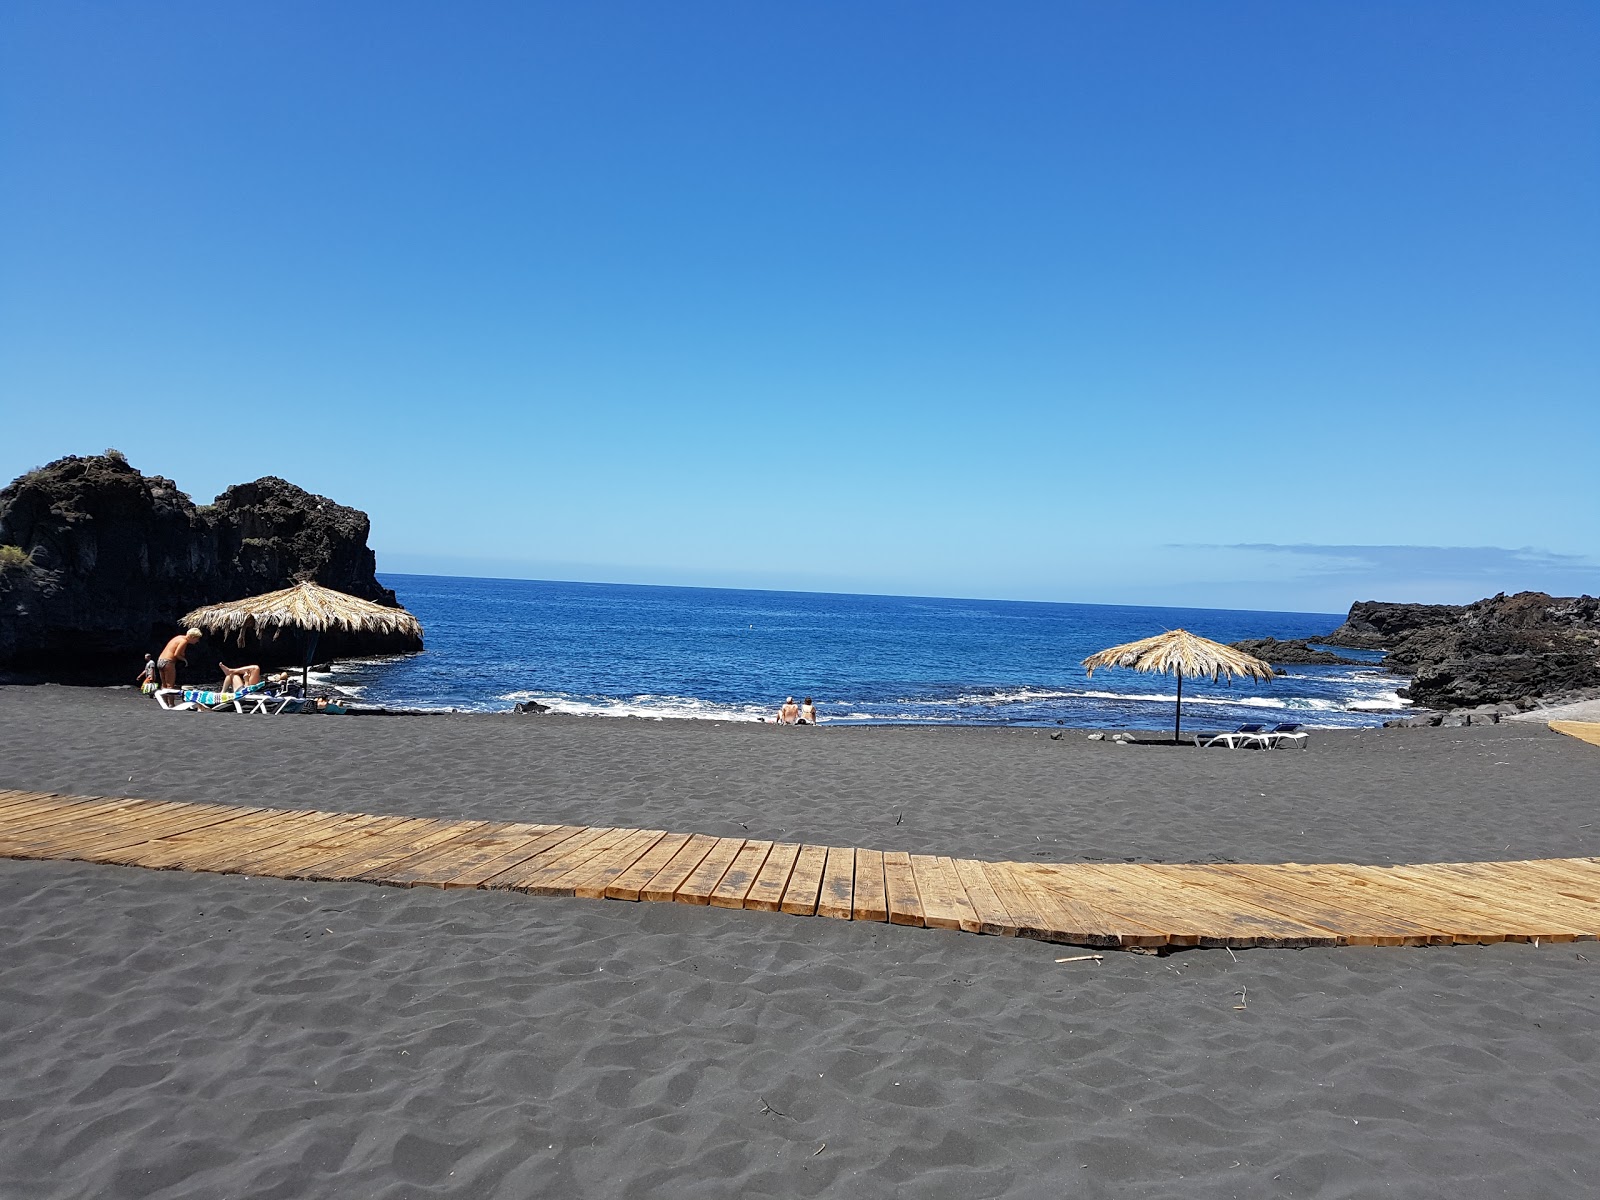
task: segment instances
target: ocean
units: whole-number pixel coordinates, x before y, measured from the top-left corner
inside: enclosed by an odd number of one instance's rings
[[[423,623],[427,650],[420,655],[344,662],[319,678],[382,706],[503,712],[519,701],[536,700],[558,712],[608,717],[769,720],[786,697],[814,696],[821,723],[892,723],[1170,729],[1175,691],[1173,678],[1104,669],[1087,680],[1079,660],[1098,649],[1179,627],[1224,642],[1250,637],[1316,637],[1340,624],[1342,615],[736,590],[383,574],[382,580]],[[1374,725],[1404,705],[1394,692],[1405,681],[1373,667],[1295,666],[1269,684],[1184,681],[1184,727],[1229,727],[1248,720],[1294,720],[1325,727]],[[1341,654],[1375,662],[1380,655],[1340,650]]]

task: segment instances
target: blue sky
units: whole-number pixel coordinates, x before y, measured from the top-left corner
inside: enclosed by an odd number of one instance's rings
[[[125,4],[15,1],[0,9],[0,474],[113,445],[204,501],[230,483],[274,473],[370,512],[381,566],[397,571],[1334,611],[1359,598],[1465,600],[1502,589],[1600,590],[1600,500],[1600,7],[1590,4],[847,4]]]

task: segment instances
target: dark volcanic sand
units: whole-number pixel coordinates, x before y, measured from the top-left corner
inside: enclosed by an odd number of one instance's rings
[[[707,909],[0,861],[6,920],[0,946],[0,1197],[525,1197],[1591,1196],[1600,1190],[1597,945],[1180,953],[1055,964],[1076,951],[1027,941]],[[1600,751],[1531,726],[1314,735],[1310,752],[1256,753],[1116,746],[1019,730],[803,729],[543,717],[267,718],[162,713],[125,692],[0,688],[0,786],[499,818],[575,820],[998,857],[1397,861],[1600,853]]]

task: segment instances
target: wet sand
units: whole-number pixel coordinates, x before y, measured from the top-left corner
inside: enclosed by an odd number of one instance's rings
[[[2,861],[0,1195],[29,1197],[504,1196],[1591,1196],[1598,1186],[1600,950],[1591,945],[1209,952],[1054,963],[1079,951],[1027,941],[720,910]],[[424,814],[634,825],[1002,858],[1379,862],[1600,854],[1600,751],[1534,725],[1315,734],[1306,753],[1128,747],[1029,730],[805,729],[571,718],[269,718],[163,713],[125,692],[0,688],[0,786]]]

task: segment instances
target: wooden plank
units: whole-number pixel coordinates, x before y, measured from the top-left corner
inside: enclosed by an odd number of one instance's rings
[[[47,831],[96,828],[94,822],[125,811],[134,814],[165,811],[166,803],[124,798],[85,797],[73,804],[48,805],[38,811],[9,823],[0,834],[0,843],[26,845],[56,836]]]
[[[855,852],[854,847],[829,847],[821,884],[817,909],[817,915],[834,919],[850,920],[852,916],[854,897]]]
[[[780,911],[782,898],[801,848],[800,844],[788,843],[777,843],[773,847],[746,897],[744,908],[762,911]]]
[[[49,811],[69,805],[74,802],[72,798],[49,792],[15,792],[4,806],[0,808],[0,828],[40,811]]]
[[[573,896],[588,899],[603,899],[611,883],[628,870],[643,856],[666,836],[666,830],[636,830],[613,852],[592,863],[584,869],[581,877],[570,877]]]
[[[645,901],[670,902],[677,890],[699,866],[702,861],[718,843],[719,839],[711,836],[698,834],[690,837],[688,841],[640,890],[640,898]]]
[[[417,872],[405,877],[397,875],[394,880],[413,886],[429,886],[441,888],[475,887],[478,883],[531,858],[542,850],[580,831],[582,827],[520,822],[491,827],[472,839],[473,850],[458,858],[451,873],[441,870],[427,873]],[[552,842],[550,837],[563,830],[567,831]]]
[[[887,922],[889,913],[886,893],[882,851],[857,848],[854,855],[855,868],[852,907],[852,921]]]
[[[358,814],[344,814],[345,820],[320,824],[308,830],[284,829],[282,838],[212,864],[212,869],[220,872],[293,878],[295,872],[318,861],[331,859],[336,854],[345,852],[373,831],[389,827],[395,819]]]
[[[926,927],[980,932],[980,922],[949,857],[911,855],[910,863],[922,905]]]
[[[0,789],[0,820],[3,820],[6,812],[17,804],[26,803],[36,798],[51,793],[39,793],[16,789]]]
[[[1587,930],[1600,932],[1600,873],[1570,868],[1565,860],[1542,860],[1504,865],[1504,870],[1497,864],[1450,864],[1447,869],[1499,896],[1508,890],[1524,890],[1537,896],[1541,909],[1564,913]]]
[[[142,849],[139,865],[155,869],[180,868],[225,873],[232,869],[232,864],[266,848],[281,844],[287,837],[303,838],[329,827],[338,820],[348,819],[348,814],[329,814],[308,810],[303,814],[286,813],[281,810],[263,810],[241,820],[228,839],[220,840],[207,829],[170,837]]]
[[[1555,888],[1560,896],[1578,903],[1600,907],[1600,870],[1582,860],[1557,859],[1553,860],[1535,860],[1512,864],[1531,881],[1539,881],[1539,886]],[[1468,873],[1490,869],[1497,864],[1475,863],[1446,864],[1450,869]]]
[[[28,792],[18,793],[0,816],[0,822],[9,825],[18,824],[36,815],[47,814],[64,809],[70,809],[89,803],[98,803],[117,798],[72,796],[53,792]]]
[[[1198,944],[1180,940],[1172,929],[1125,910],[1104,906],[1105,895],[1080,875],[1078,863],[1051,871],[1042,864],[1005,863],[1019,891],[1027,898],[1041,925],[1020,932],[1026,936],[1048,941],[1093,946],[1157,946],[1169,944]],[[1010,908],[1013,901],[1008,893],[1005,901]]]
[[[747,841],[709,897],[709,904],[716,907],[741,908],[746,897],[772,848],[771,841]]]
[[[1495,874],[1466,874],[1441,864],[1382,868],[1386,887],[1406,890],[1417,897],[1420,911],[1431,914],[1438,906],[1446,907],[1462,924],[1501,935],[1489,940],[1566,942],[1593,939],[1600,926],[1600,908],[1563,900],[1553,887],[1542,886],[1529,871],[1515,870]]]
[[[1378,869],[1348,864],[1331,863],[1310,865],[1286,864],[1275,868],[1277,876],[1289,878],[1305,894],[1315,894],[1333,898],[1340,908],[1390,916],[1432,932],[1434,944],[1474,943],[1481,939],[1470,921],[1463,921],[1457,913],[1430,910],[1428,904],[1407,896],[1371,872]]]
[[[65,833],[65,827],[54,827],[63,830],[63,837],[70,837],[79,851],[93,851],[120,840],[126,840],[141,834],[146,837],[159,836],[162,830],[222,819],[233,819],[242,813],[255,810],[242,808],[213,808],[174,802],[169,804],[110,812],[86,821],[72,823],[70,835]]]
[[[441,823],[427,818],[403,817],[384,817],[369,825],[348,831],[348,842],[333,853],[296,866],[285,877],[293,879],[324,880],[339,880],[351,866],[358,865],[363,871],[377,854],[412,845],[415,838],[437,830]]]
[[[803,845],[794,866],[780,906],[781,912],[793,915],[811,915],[815,913],[819,899],[821,883],[829,851],[827,847]]]
[[[1549,721],[1547,726],[1553,731],[1573,737],[1593,745],[1600,746],[1600,723],[1563,721]]]
[[[64,835],[70,837],[79,829],[95,829],[97,820],[131,809],[137,812],[161,808],[146,801],[95,797],[72,804],[48,804],[39,810],[10,822],[0,834],[0,844],[22,847],[45,843]]]
[[[1207,884],[1212,890],[1237,897],[1301,921],[1330,930],[1342,945],[1394,946],[1451,944],[1449,935],[1384,912],[1376,912],[1363,907],[1356,898],[1342,896],[1325,888],[1306,888],[1301,878],[1278,867],[1259,867],[1242,864],[1216,864],[1217,875]]]
[[[145,829],[158,830],[175,815],[181,820],[189,818],[190,806],[178,803],[119,805],[113,802],[92,814],[77,818],[64,818],[57,823],[33,829],[6,840],[8,846],[27,849],[31,857],[81,859],[107,839],[127,841],[134,831]]]
[[[356,817],[298,845],[291,841],[265,849],[252,859],[233,868],[237,873],[295,879],[300,872],[348,855],[356,845],[370,845],[390,829],[410,823],[410,818],[374,815]]]
[[[98,862],[117,865],[148,866],[150,858],[163,850],[173,838],[198,837],[224,839],[234,836],[241,823],[262,810],[241,808],[228,815],[214,812],[209,814],[193,813],[185,818],[175,818],[159,828],[146,827],[125,832],[121,839],[107,839],[88,849],[87,856]]]
[[[571,860],[566,864],[569,868],[579,861],[576,857],[588,846],[615,830],[610,827],[582,827],[569,836],[561,837],[551,834],[550,844],[520,863],[501,872],[477,885],[488,890],[516,890],[523,883],[538,877],[548,877],[551,868],[564,859]]]
[[[1056,931],[1059,922],[1047,917],[1041,906],[1041,897],[1026,886],[1026,882],[1012,871],[1013,863],[982,863],[983,872],[991,887],[1015,923],[1017,936],[1043,938]]]
[[[403,844],[374,848],[370,856],[361,861],[348,864],[334,873],[325,867],[319,876],[330,881],[350,881],[370,878],[375,881],[380,877],[379,872],[394,863],[410,860],[416,853],[459,837],[466,829],[482,827],[486,822],[466,822],[435,820],[433,829],[416,830],[406,836]]]
[[[743,839],[731,838],[721,838],[673,895],[674,902],[701,905],[708,904],[710,896],[742,849],[745,843]]]
[[[636,902],[640,900],[642,890],[654,875],[669,863],[673,858],[690,840],[690,834],[669,834],[657,842],[631,866],[608,883],[605,892],[606,898]]]
[[[1455,944],[1489,944],[1508,940],[1525,941],[1531,938],[1508,936],[1507,926],[1513,923],[1505,915],[1483,910],[1465,898],[1441,889],[1437,878],[1420,884],[1380,868],[1342,864],[1327,864],[1314,867],[1318,885],[1341,889],[1357,898],[1364,908],[1378,908],[1448,934]]]
[[[1207,866],[1150,864],[1102,864],[1087,871],[1108,898],[1100,900],[1084,895],[1097,907],[1127,914],[1145,923],[1190,932],[1199,929],[1199,946],[1259,947],[1301,947],[1337,945],[1337,937],[1332,931],[1250,903],[1234,895],[1221,895],[1206,886],[1216,872]],[[1151,920],[1133,912],[1110,896],[1143,905]]]
[[[409,886],[412,877],[435,878],[442,869],[452,873],[464,865],[465,856],[473,850],[481,836],[500,827],[495,822],[466,822],[450,836],[417,847],[409,853],[385,859],[350,877],[353,881],[365,881],[391,886]]]
[[[567,896],[572,894],[570,882],[563,882],[565,877],[610,853],[635,831],[626,829],[609,827],[597,831],[597,836],[585,839],[582,844],[563,853],[558,850],[545,865],[540,866],[541,859],[534,860],[534,867],[512,886],[511,890],[534,895]],[[574,838],[564,845],[570,846],[579,839]]]
[[[908,852],[891,850],[883,855],[890,924],[924,927],[925,919]]]
[[[1015,936],[1018,932],[1018,926],[989,881],[982,862],[968,859],[950,859],[951,867],[961,883],[977,919],[979,932],[990,935]]]

